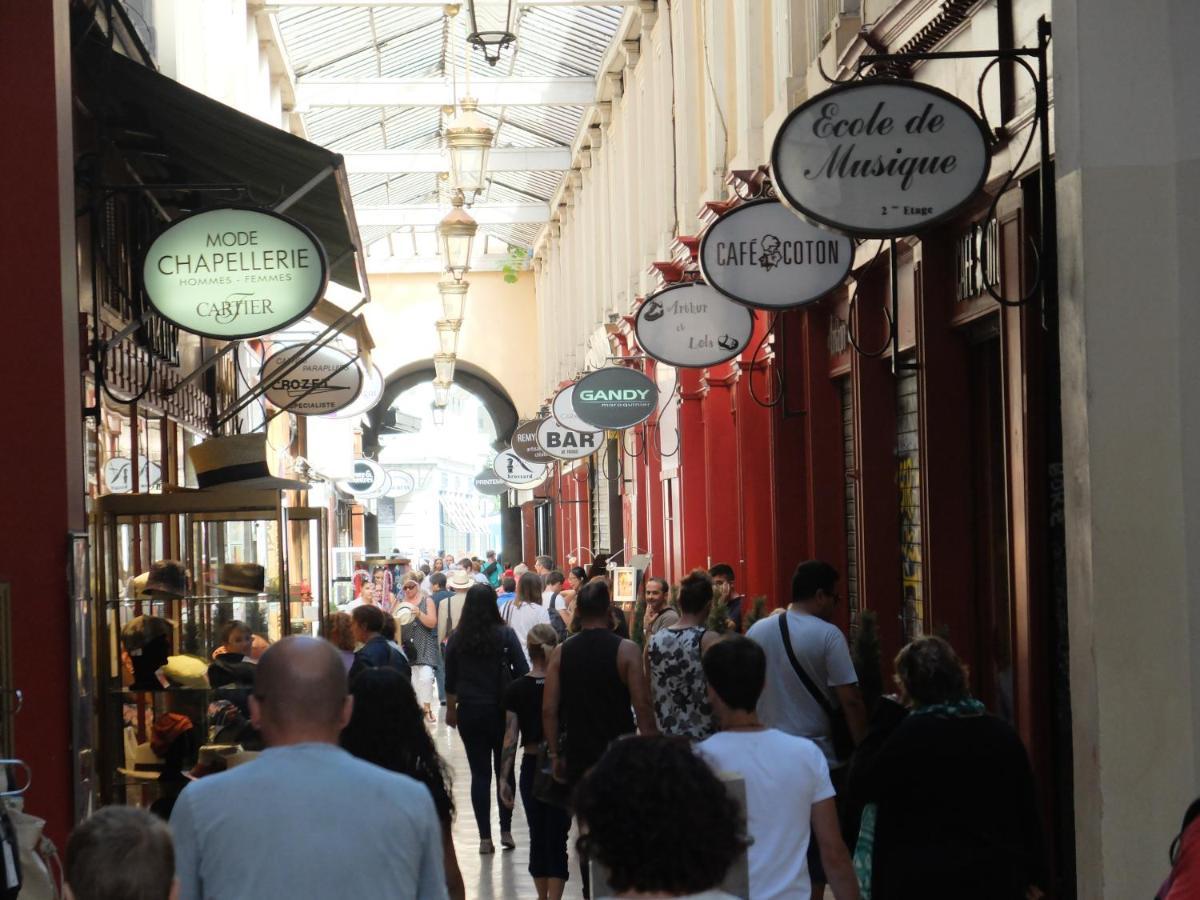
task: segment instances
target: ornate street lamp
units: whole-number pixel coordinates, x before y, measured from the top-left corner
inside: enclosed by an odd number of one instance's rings
[[[444,354],[440,353],[434,355],[434,360],[435,376],[437,380],[446,383],[451,383],[453,379],[456,357],[451,354]]]
[[[480,30],[476,10],[479,0],[469,0],[468,6],[469,10],[471,31],[467,38],[468,43],[483,50],[484,56],[489,65],[495,67],[503,50],[515,42],[516,36],[513,30],[515,25],[513,0],[506,0],[503,23],[496,23],[500,28],[488,30]]]
[[[436,324],[439,342],[440,354],[452,356],[456,355],[461,319],[459,320],[439,320]]]
[[[435,380],[433,383],[434,397],[433,406],[443,408],[448,405],[450,388],[452,383]]]
[[[445,411],[444,407],[440,407],[435,404],[431,404],[431,409],[432,421],[435,426],[442,426],[445,422]]]
[[[474,237],[478,229],[478,223],[463,209],[464,197],[462,190],[456,190],[452,202],[453,207],[438,225],[437,230],[443,260],[446,268],[456,282],[461,282],[468,270]]]
[[[439,281],[438,290],[441,296],[443,305],[444,319],[449,321],[461,323],[464,317],[466,297],[470,282],[464,281]]]
[[[452,118],[446,129],[446,141],[451,161],[451,182],[454,187],[472,196],[484,189],[488,156],[494,137],[494,132],[483,117],[477,112],[478,104],[474,98],[464,97],[460,102],[461,111]]]

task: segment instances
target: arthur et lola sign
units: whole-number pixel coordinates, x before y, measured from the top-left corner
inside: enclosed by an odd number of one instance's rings
[[[303,317],[324,293],[328,282],[328,265],[323,248],[313,233],[296,221],[268,210],[233,207],[219,207],[185,216],[172,223],[150,243],[143,264],[143,283],[147,295],[156,312],[186,331],[217,339],[237,339],[273,333]]]
[[[925,85],[886,81],[867,81],[835,86],[803,103],[788,115],[776,136],[771,155],[774,184],[788,205],[806,218],[853,235],[883,237],[907,235],[952,217],[982,190],[990,165],[990,144],[987,129],[973,110],[951,94]]]
[[[750,340],[754,325],[754,314],[743,305],[737,304],[705,283],[689,282],[669,286],[648,297],[639,308],[635,323],[635,331],[639,345],[653,358],[671,365],[686,367],[706,367],[716,365],[734,358],[744,351]]]

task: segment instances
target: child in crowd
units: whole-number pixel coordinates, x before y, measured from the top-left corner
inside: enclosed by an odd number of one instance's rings
[[[125,806],[110,806],[101,809],[77,827],[68,840],[65,863],[66,897],[70,900],[177,900],[180,887],[174,876],[175,861],[171,835],[166,823],[140,808]]]

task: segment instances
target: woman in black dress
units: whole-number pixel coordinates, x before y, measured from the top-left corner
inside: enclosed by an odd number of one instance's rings
[[[495,852],[491,837],[490,802],[492,771],[499,777],[504,727],[503,695],[510,682],[528,672],[528,666],[516,635],[500,618],[495,590],[486,584],[475,584],[467,592],[460,620],[447,645],[445,657],[446,724],[459,730],[465,748],[471,775],[471,798],[480,836],[480,854]],[[499,803],[501,845],[508,850],[516,847],[511,832],[512,809]]]

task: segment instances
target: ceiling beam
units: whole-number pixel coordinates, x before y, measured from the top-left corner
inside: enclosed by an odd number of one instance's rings
[[[347,152],[343,154],[347,172],[352,174],[367,173],[393,174],[449,172],[448,151],[396,151]],[[490,150],[487,167],[489,172],[541,171],[564,171],[570,168],[571,157],[569,147],[532,149],[514,148],[499,148]]]
[[[298,112],[317,107],[440,107],[449,104],[453,89],[452,81],[446,78],[339,80],[310,80],[302,78],[296,84],[296,101]],[[589,77],[545,79],[510,78],[476,79],[469,92],[482,106],[524,106],[589,105],[595,100],[595,80]]]
[[[359,227],[380,226],[436,226],[448,213],[447,207],[435,204],[398,205],[356,206],[355,217]],[[479,225],[540,224],[549,221],[549,206],[544,203],[483,205],[470,208],[469,213]]]
[[[316,7],[331,8],[389,8],[412,7],[443,8],[447,5],[446,0],[265,0],[264,8],[268,11],[284,8],[312,8]],[[518,0],[518,7],[582,7],[605,6],[637,6],[640,0]]]
[[[444,273],[444,264],[440,256],[427,256],[401,257],[381,255],[367,258],[366,265],[368,274]],[[474,272],[499,271],[506,265],[512,265],[513,259],[506,253],[476,254],[471,261],[470,270]],[[467,281],[472,276],[468,272]]]

